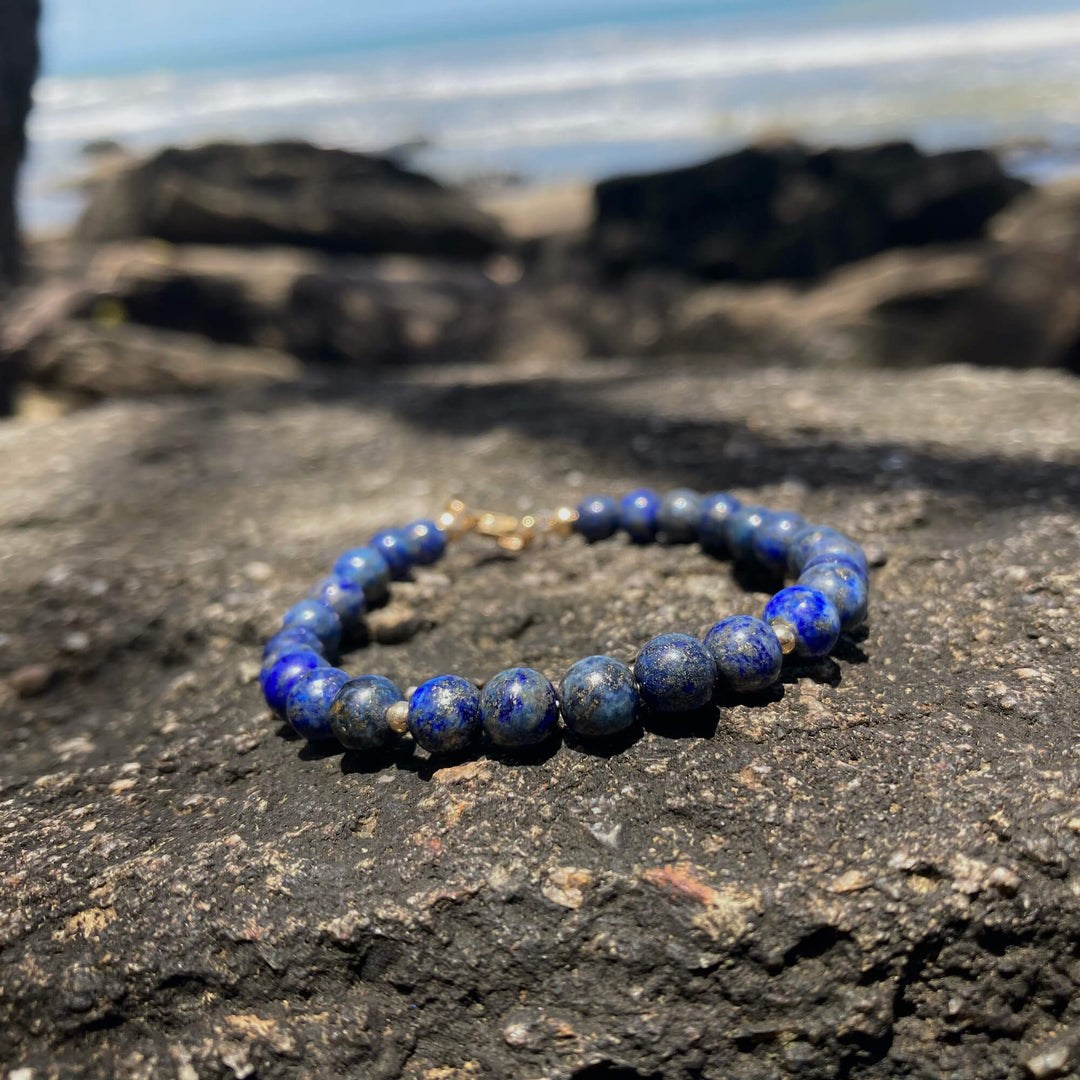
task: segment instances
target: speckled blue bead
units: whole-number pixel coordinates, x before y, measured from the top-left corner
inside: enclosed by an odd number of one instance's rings
[[[403,699],[403,695],[396,685],[384,676],[365,675],[347,681],[338,691],[329,710],[329,720],[333,736],[346,748],[372,751],[382,749],[396,741],[399,735],[387,724],[386,711],[390,706]]]
[[[597,655],[584,658],[570,667],[562,680],[559,694],[564,721],[571,732],[584,738],[604,738],[617,734],[634,724],[640,701],[634,676],[628,665],[610,657]]]
[[[581,534],[590,543],[610,538],[619,526],[619,511],[614,499],[609,496],[599,495],[591,495],[582,501],[577,508],[578,517],[574,524],[575,531]]]
[[[706,704],[712,696],[716,681],[716,668],[712,656],[698,639],[679,633],[670,633],[653,638],[643,646],[635,661],[633,671],[638,683],[640,695],[645,704],[658,712],[684,712],[696,709]]]
[[[295,626],[301,626],[309,629],[315,633],[327,652],[336,653],[340,645],[343,629],[342,621],[336,612],[327,604],[321,600],[309,598],[298,602],[288,609],[282,621],[282,628],[286,629]]]
[[[411,523],[404,529],[408,553],[413,565],[430,565],[438,561],[444,555],[446,548],[446,535],[433,520],[423,519]]]
[[[742,505],[738,499],[726,493],[712,493],[702,497],[700,515],[697,528],[698,538],[703,550],[711,554],[719,555],[727,551],[726,524],[728,517]]]
[[[295,731],[303,738],[314,741],[330,739],[332,734],[329,715],[331,706],[341,687],[349,681],[349,674],[339,669],[328,666],[314,669],[302,675],[289,692],[286,702],[286,718]]]
[[[403,529],[386,529],[375,534],[370,541],[370,545],[385,559],[390,571],[390,575],[393,580],[400,580],[406,577],[412,565],[409,549],[409,542]]]
[[[483,726],[490,740],[496,745],[513,748],[530,746],[541,742],[553,733],[557,724],[559,713],[558,701],[554,687],[541,673],[529,668],[516,667],[499,672],[488,681],[481,692],[480,703]]]
[[[662,498],[657,514],[658,530],[663,539],[670,543],[689,543],[697,539],[697,529],[701,514],[701,495],[690,489],[681,488],[671,491]]]
[[[407,721],[408,730],[419,745],[433,753],[454,751],[464,749],[476,738],[481,728],[480,693],[471,682],[457,675],[441,675],[417,687],[410,698]]]
[[[287,652],[308,649],[317,652],[322,652],[323,646],[317,635],[309,628],[302,626],[293,626],[286,629],[280,630],[269,639],[264,647],[263,654],[264,666],[274,655],[281,655]]]
[[[334,564],[334,574],[343,580],[357,584],[363,589],[368,605],[382,602],[387,597],[390,578],[390,568],[383,556],[370,546],[361,546],[349,550],[343,553]]]
[[[816,566],[823,564],[834,564],[846,566],[860,575],[865,582],[869,583],[869,572],[866,566],[865,559],[861,560],[851,555],[840,552],[826,552],[815,554],[805,561],[802,569],[803,573]]]
[[[771,627],[757,618],[742,615],[726,618],[713,626],[704,639],[704,644],[714,658],[719,676],[736,691],[748,693],[764,689],[776,682],[782,669],[783,655],[780,643]]]
[[[362,587],[357,583],[345,580],[333,573],[323,579],[312,591],[313,598],[320,600],[332,609],[340,618],[345,627],[357,622],[366,610],[366,600]]]
[[[865,577],[855,568],[845,563],[834,562],[817,562],[805,568],[796,583],[818,591],[830,599],[836,607],[840,620],[841,632],[854,630],[866,620],[868,605],[868,587]]]
[[[630,493],[622,498],[619,505],[619,524],[635,543],[647,543],[654,540],[658,529],[657,516],[661,500],[653,490],[643,488]]]
[[[324,658],[310,650],[305,650],[281,654],[260,679],[266,703],[272,712],[281,719],[285,716],[288,695],[301,677],[314,669],[329,666]]]
[[[746,561],[752,558],[753,539],[757,529],[761,526],[768,511],[764,507],[750,506],[742,506],[727,516],[724,528],[724,536],[727,550],[735,561]]]
[[[796,577],[802,572],[811,558],[823,554],[844,554],[859,562],[866,572],[868,566],[865,554],[859,545],[836,530],[826,526],[814,526],[810,525],[796,533],[791,542],[788,555],[788,572]]]
[[[754,531],[751,546],[753,557],[761,566],[774,573],[782,576],[787,566],[788,551],[795,534],[805,526],[805,520],[796,513],[784,511],[771,511],[766,513],[760,526]]]
[[[763,617],[764,621],[775,629],[781,625],[789,627],[795,638],[794,652],[804,657],[813,658],[826,656],[836,644],[840,631],[840,617],[834,604],[820,591],[801,585],[796,585],[781,590],[773,596],[767,605]]]

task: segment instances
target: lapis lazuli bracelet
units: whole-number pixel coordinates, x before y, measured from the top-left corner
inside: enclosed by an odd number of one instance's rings
[[[269,709],[307,740],[335,739],[348,750],[383,751],[406,732],[429,753],[462,751],[483,734],[499,748],[523,748],[542,742],[556,730],[560,715],[569,731],[585,739],[608,738],[633,726],[644,708],[659,713],[686,713],[706,705],[720,687],[753,695],[779,680],[785,653],[814,659],[829,655],[841,633],[855,629],[867,618],[868,560],[859,544],[831,528],[808,524],[797,514],[744,505],[726,492],[704,496],[682,488],[664,496],[643,488],[620,499],[596,495],[544,519],[471,511],[456,499],[439,518],[377,533],[367,545],[345,551],[308,597],[291,607],[264,650],[260,682]],[[386,602],[391,581],[407,578],[412,567],[432,564],[443,557],[448,542],[471,532],[492,537],[506,550],[522,550],[544,531],[600,542],[623,530],[633,542],[699,543],[708,554],[756,563],[778,579],[788,574],[797,580],[771,597],[761,619],[741,614],[718,621],[701,640],[684,633],[665,633],[645,643],[631,666],[608,656],[589,656],[569,667],[558,690],[541,673],[523,666],[502,671],[482,685],[454,674],[439,675],[405,694],[388,678],[371,674],[354,677],[332,665],[344,636],[356,630],[368,607]]]

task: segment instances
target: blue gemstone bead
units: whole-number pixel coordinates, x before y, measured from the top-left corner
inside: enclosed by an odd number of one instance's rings
[[[799,514],[783,511],[770,511],[765,515],[761,525],[754,532],[751,546],[753,556],[760,565],[772,572],[782,576],[787,565],[788,552],[793,536],[805,526],[805,521]]]
[[[321,600],[337,614],[345,626],[353,624],[359,620],[366,608],[366,600],[362,587],[357,583],[340,578],[335,573],[323,579],[312,591],[313,598]]]
[[[315,647],[300,643],[285,643],[264,658],[260,669],[259,678],[260,687],[265,691],[266,683],[275,664],[284,656],[292,654],[304,654],[309,653],[315,656],[324,663],[327,662],[321,651],[322,647],[316,638]]]
[[[783,657],[781,646],[772,628],[759,619],[744,615],[726,618],[712,627],[704,639],[704,644],[714,658],[719,676],[735,690],[741,692],[751,692],[763,689],[776,682],[781,672]]]
[[[313,630],[328,653],[336,653],[339,647],[343,630],[342,622],[337,613],[323,601],[309,598],[294,604],[286,613],[282,622],[282,628],[286,629],[295,626],[300,626]]]
[[[660,712],[684,712],[696,709],[706,704],[712,696],[716,680],[716,669],[712,656],[698,639],[679,633],[669,633],[652,639],[643,646],[635,661],[633,671],[638,683],[642,700],[651,708]]]
[[[735,561],[748,561],[752,556],[752,546],[755,533],[762,524],[768,511],[765,507],[741,506],[729,514],[724,525],[724,536],[727,550]]]
[[[496,745],[510,748],[530,746],[541,742],[554,732],[559,714],[558,701],[554,687],[541,673],[529,668],[517,667],[500,672],[487,681],[481,693],[480,703],[483,726],[490,740]]]
[[[410,699],[407,721],[408,729],[418,744],[433,753],[454,751],[464,749],[475,739],[481,728],[480,693],[471,682],[457,675],[441,675],[417,687]]]
[[[648,543],[655,539],[658,528],[657,517],[661,498],[654,492],[643,488],[630,493],[622,498],[619,505],[619,524],[635,543]]]
[[[592,495],[583,500],[577,508],[578,517],[574,525],[575,529],[589,541],[594,542],[606,539],[614,534],[619,524],[619,510],[613,498],[602,495]]]
[[[697,528],[698,538],[703,549],[710,554],[718,555],[724,553],[727,549],[726,533],[725,529],[728,517],[742,505],[738,499],[726,493],[711,493],[702,498],[700,515]]]
[[[672,490],[664,496],[657,513],[658,531],[668,543],[689,543],[697,539],[697,528],[701,515],[701,496],[695,491],[686,488]]]
[[[869,583],[869,573],[864,562],[850,555],[839,552],[824,552],[812,555],[803,565],[802,573],[816,566],[823,564],[836,564],[846,566],[860,575],[865,582]]]
[[[779,624],[789,627],[795,638],[795,653],[805,657],[814,658],[826,656],[836,643],[840,632],[840,616],[831,600],[819,591],[802,585],[795,585],[781,590],[775,594],[766,606],[763,620],[775,629]]]
[[[333,736],[346,748],[360,750],[379,750],[391,744],[398,737],[386,720],[386,711],[390,706],[403,699],[403,695],[395,684],[382,676],[364,675],[346,682],[337,693],[330,708],[329,719]]]
[[[589,656],[572,665],[561,682],[560,697],[563,716],[569,730],[583,738],[602,738],[614,735],[630,727],[635,721],[639,704],[639,697],[633,673],[627,665],[607,656]]]
[[[438,561],[444,555],[446,547],[446,535],[433,520],[426,519],[413,522],[404,530],[410,559],[414,565],[430,565]]]
[[[389,567],[391,579],[400,580],[406,577],[412,564],[409,549],[409,541],[403,529],[387,529],[376,533],[370,540],[371,547],[381,554]]]
[[[263,651],[263,657],[264,665],[273,655],[280,655],[287,651],[307,649],[317,652],[321,652],[323,647],[321,642],[313,630],[303,626],[293,626],[276,633],[267,641]]]
[[[329,715],[331,706],[341,687],[349,681],[349,674],[339,669],[327,666],[315,669],[302,675],[289,692],[286,703],[286,718],[295,731],[304,738],[313,741],[330,739],[333,735]]]
[[[841,632],[855,629],[866,620],[868,605],[868,586],[865,578],[859,570],[845,563],[815,561],[813,566],[808,566],[798,578],[797,584],[816,590],[833,602],[839,615]]]
[[[264,677],[260,678],[266,704],[275,715],[281,718],[285,716],[288,695],[301,677],[314,669],[328,666],[324,658],[309,650],[281,654],[271,666]]]
[[[383,556],[369,546],[362,546],[345,551],[335,563],[333,568],[335,576],[358,585],[363,589],[368,605],[379,603],[387,598],[390,578],[390,568]]]
[[[823,554],[846,554],[861,564],[865,572],[868,568],[866,556],[859,545],[836,530],[826,526],[808,526],[795,534],[790,544],[788,558],[788,569],[792,576],[798,576],[812,557]]]

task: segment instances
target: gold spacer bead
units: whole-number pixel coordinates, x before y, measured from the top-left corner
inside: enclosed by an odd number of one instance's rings
[[[407,701],[401,700],[389,706],[386,711],[385,715],[388,726],[397,734],[404,734],[407,730],[407,719],[409,708]]]
[[[456,541],[476,527],[477,521],[476,516],[470,513],[461,499],[452,499],[446,509],[436,520],[437,527],[446,534],[448,540]]]
[[[566,537],[572,535],[574,531],[574,526],[579,516],[576,509],[569,507],[561,507],[547,519],[548,530],[560,536]]]
[[[781,645],[782,652],[787,655],[794,651],[796,644],[796,636],[792,627],[786,622],[777,618],[769,624],[774,631]]]

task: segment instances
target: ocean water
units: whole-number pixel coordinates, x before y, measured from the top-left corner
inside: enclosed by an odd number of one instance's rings
[[[528,180],[588,179],[686,162],[763,137],[794,136],[820,144],[909,136],[928,149],[970,145],[1002,145],[1013,171],[1039,179],[1080,168],[1080,9],[1061,5],[1019,15],[1015,5],[839,6],[800,0],[658,3],[629,0],[509,5],[473,0],[456,9],[461,18],[447,22],[448,5],[401,0],[398,19],[362,17],[366,5],[342,5],[343,23],[323,22],[321,35],[301,36],[288,17],[299,5],[266,6],[264,34],[242,34],[245,1],[219,4],[237,18],[223,21],[221,40],[194,39],[158,20],[159,41],[136,18],[95,50],[93,37],[64,38],[63,14],[87,9],[82,0],[54,0],[54,22],[45,27],[46,73],[36,92],[22,196],[24,218],[32,230],[60,227],[75,218],[81,198],[72,180],[87,164],[81,149],[90,140],[112,139],[136,151],[215,138],[303,137],[321,144],[371,150],[411,143],[413,163],[447,179]],[[173,9],[141,2],[131,12]],[[132,0],[99,0],[120,9]],[[204,0],[187,0],[188,15]],[[76,17],[65,32],[81,30]]]

